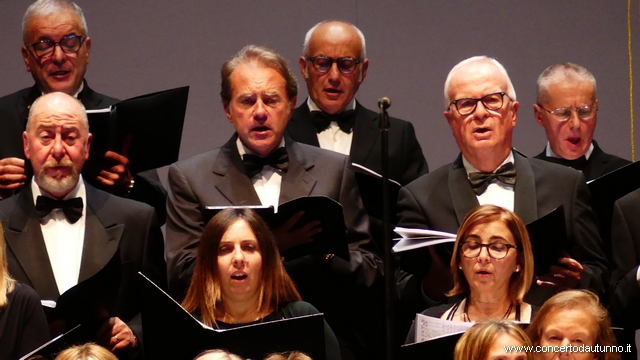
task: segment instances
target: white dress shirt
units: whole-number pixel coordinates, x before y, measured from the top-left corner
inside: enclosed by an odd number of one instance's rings
[[[342,132],[336,121],[332,121],[329,127],[323,131],[317,134],[319,144],[321,148],[330,150],[341,153],[345,155],[349,155],[353,136],[353,131],[350,133]],[[307,104],[309,108],[310,112],[317,111],[321,111],[321,109],[314,103],[310,97],[307,100]],[[356,106],[355,98],[350,101],[341,112],[348,110],[355,110]]]
[[[69,199],[79,197],[83,199],[83,206],[82,215],[78,221],[72,224],[67,219],[62,209],[54,209],[46,216],[40,219],[41,228],[50,263],[60,295],[77,284],[80,270],[85,232],[86,214],[86,190],[81,174],[77,186],[63,199]],[[34,178],[31,183],[34,205],[38,196],[54,197],[39,188]]]
[[[514,186],[512,185],[505,184],[493,178],[484,192],[480,195],[476,195],[480,205],[490,204],[502,207],[514,212],[514,203],[515,199]],[[463,156],[463,164],[468,175],[473,172],[481,172]],[[495,169],[492,171],[494,172],[500,168],[500,167],[509,162],[514,163],[514,157],[512,152],[510,152],[508,157]]]
[[[263,206],[274,206],[274,209],[277,213],[282,176],[282,171],[269,166],[264,166],[262,170],[251,179],[254,188]],[[237,138],[236,144],[241,158],[243,158],[244,154],[255,154],[243,145],[239,137]],[[285,147],[284,138],[281,142],[280,147]]]

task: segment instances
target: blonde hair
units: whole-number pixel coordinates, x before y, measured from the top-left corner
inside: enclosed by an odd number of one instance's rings
[[[498,338],[503,335],[509,335],[521,341],[523,346],[531,346],[532,344],[525,332],[514,322],[507,320],[488,319],[479,322],[468,330],[459,340],[456,344],[454,352],[454,360],[484,360],[487,358],[489,349]],[[533,359],[532,353],[527,353],[527,360]]]
[[[592,292],[587,290],[566,290],[555,295],[546,301],[540,308],[536,315],[527,329],[527,332],[533,344],[540,345],[541,336],[549,317],[555,310],[581,310],[593,318],[596,325],[593,330],[595,345],[602,347],[616,345],[616,339],[611,328],[610,321],[607,310],[601,305],[598,296]],[[615,360],[620,359],[619,353],[613,352],[596,352],[597,359],[602,360]]]
[[[209,354],[216,355],[216,360],[244,360],[239,356],[234,354],[226,351],[226,350],[217,349],[213,349],[211,350],[207,350],[202,352],[196,356],[193,360],[197,360]]]
[[[301,352],[297,351],[292,351],[290,352],[276,353],[270,354],[266,357],[265,358],[264,360],[313,360],[312,358],[305,354]]]
[[[0,225],[0,308],[4,307],[7,303],[8,299],[7,295],[13,291],[15,287],[15,281],[10,275],[8,271],[7,252],[6,247],[6,243],[4,235],[4,231],[1,222]]]
[[[447,295],[452,296],[461,294],[468,295],[470,291],[469,284],[462,271],[459,267],[461,260],[461,246],[471,230],[477,225],[489,223],[497,221],[502,223],[508,228],[514,239],[517,247],[517,264],[521,267],[520,271],[512,273],[510,280],[508,294],[512,302],[519,304],[523,302],[523,298],[530,288],[534,274],[534,263],[532,249],[528,233],[524,224],[520,218],[513,212],[498,206],[492,205],[482,205],[472,210],[465,218],[462,224],[459,228],[450,265],[453,277],[454,287]]]
[[[56,356],[54,360],[116,360],[118,359],[115,355],[105,348],[94,343],[85,343],[87,344],[73,346],[63,351]]]

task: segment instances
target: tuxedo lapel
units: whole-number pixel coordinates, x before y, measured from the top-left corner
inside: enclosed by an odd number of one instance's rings
[[[13,253],[20,266],[30,281],[29,285],[34,288],[39,295],[41,299],[56,300],[59,296],[58,290],[39,222],[34,206],[30,184],[28,181],[23,190],[18,196],[16,207],[10,218],[9,224],[5,224],[5,235],[8,249]]]
[[[237,206],[242,205],[251,205],[262,204],[249,177],[245,174],[244,167],[236,146],[236,136],[234,135],[221,149],[213,165],[213,173],[220,177],[214,182],[216,189],[232,204]]]
[[[21,123],[26,128],[26,123],[31,106],[36,99],[41,96],[41,92],[35,84],[29,92],[24,95],[23,102],[17,106],[19,106],[18,112]]]
[[[94,210],[94,202],[91,201],[96,190],[87,186],[87,203],[84,242],[78,283],[90,278],[107,265],[119,248],[120,241],[124,230],[124,224],[107,223],[103,224],[95,213],[100,209]],[[109,216],[106,213],[103,218]]]
[[[516,183],[514,187],[514,211],[522,220],[526,224],[530,223],[538,218],[537,209],[537,202],[534,173],[527,159],[515,151],[513,151],[516,171]]]
[[[297,108],[295,109],[292,117],[287,125],[288,136],[292,138],[295,141],[319,147],[319,143],[316,130],[312,123],[310,111],[306,99],[305,102]]]
[[[368,111],[356,101],[356,117],[353,129],[353,136],[350,151],[350,156],[353,162],[364,165],[378,137],[379,131],[377,117],[371,117]]]
[[[459,225],[461,224],[466,216],[471,210],[479,205],[477,198],[469,182],[467,174],[462,162],[462,154],[452,163],[449,172],[448,185],[453,205]]]
[[[289,158],[289,168],[287,173],[283,174],[279,199],[279,204],[301,197],[309,196],[317,181],[313,176],[309,174],[307,170],[311,169],[314,165],[314,159],[308,158],[308,154],[303,147],[287,138],[285,141]]]

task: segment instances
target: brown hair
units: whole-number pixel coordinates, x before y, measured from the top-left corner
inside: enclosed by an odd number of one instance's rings
[[[290,351],[292,352],[274,353],[270,354],[263,360],[311,360],[313,359],[304,353],[297,351]]]
[[[218,270],[218,250],[222,237],[230,226],[237,221],[245,221],[256,236],[262,258],[262,274],[260,296],[258,307],[258,312],[263,314],[271,308],[276,308],[281,304],[293,301],[299,301],[301,298],[293,282],[285,270],[273,235],[264,220],[252,210],[244,208],[230,208],[221,211],[208,222],[201,236],[198,248],[198,254],[191,282],[182,306],[189,312],[199,312],[204,323],[209,326],[217,326],[215,315],[221,301],[221,288]]]
[[[10,275],[8,271],[8,266],[6,250],[6,243],[3,228],[0,222],[0,308],[6,305],[8,301],[7,295],[13,291],[15,286],[15,281]]]
[[[559,293],[550,298],[543,304],[527,329],[527,333],[534,345],[539,345],[548,318],[557,310],[569,310],[578,309],[593,317],[596,324],[596,329],[590,329],[594,332],[595,343],[601,347],[608,346],[616,346],[616,340],[610,325],[610,321],[607,310],[600,304],[598,296],[592,292],[587,290],[568,290]],[[597,359],[602,360],[615,360],[621,358],[618,352],[596,352]]]
[[[487,319],[477,323],[466,332],[459,340],[456,344],[454,354],[454,360],[483,360],[487,358],[489,349],[498,338],[504,334],[512,336],[521,341],[523,346],[531,346],[532,344],[525,332],[521,328],[520,326],[513,322],[508,320]],[[527,352],[527,359],[533,359],[533,355]]]
[[[511,276],[509,287],[509,296],[512,302],[518,303],[522,303],[524,297],[531,285],[534,273],[534,266],[532,249],[527,230],[521,219],[514,213],[501,207],[493,205],[482,205],[472,210],[465,218],[458,231],[453,254],[450,265],[453,276],[454,287],[447,295],[452,296],[460,294],[468,295],[470,291],[469,284],[462,271],[459,267],[461,260],[461,246],[464,241],[472,229],[478,225],[498,221],[506,225],[514,238],[517,248],[517,263],[522,269],[518,272],[514,272]]]
[[[221,69],[221,89],[220,94],[223,104],[228,105],[231,101],[232,94],[231,87],[231,76],[234,70],[240,65],[245,63],[256,62],[266,67],[274,69],[284,78],[286,85],[286,93],[290,101],[297,96],[298,89],[296,79],[287,64],[287,61],[280,55],[274,51],[265,47],[253,45],[247,45],[231,58],[224,63]]]
[[[87,344],[73,346],[63,351],[56,356],[54,360],[117,360],[116,356],[108,350],[94,343],[85,343]]]

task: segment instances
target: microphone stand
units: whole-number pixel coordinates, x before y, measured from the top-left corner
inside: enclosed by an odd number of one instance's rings
[[[396,359],[395,332],[395,288],[393,258],[391,253],[392,245],[390,223],[390,215],[388,165],[389,160],[388,155],[388,132],[390,127],[387,109],[392,105],[388,98],[384,97],[377,102],[380,110],[380,121],[379,125],[381,137],[381,169],[382,181],[383,215],[384,265],[385,292],[386,328],[386,360],[392,360]]]

